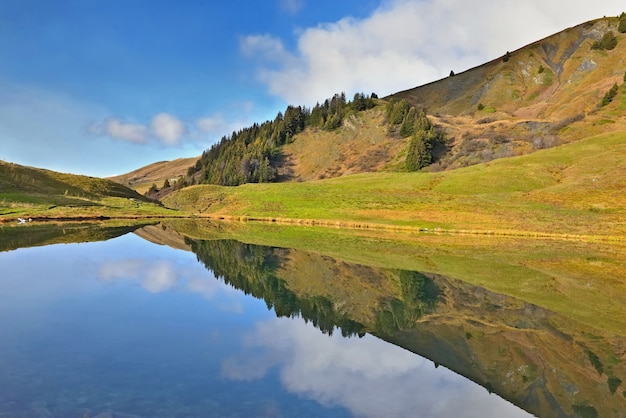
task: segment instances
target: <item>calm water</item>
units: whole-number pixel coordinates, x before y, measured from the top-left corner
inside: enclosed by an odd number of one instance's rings
[[[480,354],[455,352],[455,346],[487,350],[476,346],[478,331],[465,331],[459,336],[448,336],[450,325],[425,324],[414,329],[416,320],[443,309],[441,300],[476,293],[442,278],[430,279],[412,272],[395,272],[404,290],[419,294],[389,302],[389,309],[372,314],[374,329],[365,323],[370,314],[336,304],[319,295],[298,296],[276,277],[320,277],[325,280],[342,280],[336,274],[359,277],[391,274],[314,255],[227,242],[186,240],[187,250],[157,245],[131,233],[107,241],[22,248],[0,254],[0,417],[452,417],[526,417],[532,415],[505,399],[527,400],[530,411],[554,411],[554,416],[594,416],[588,406],[578,405],[570,415],[571,405],[561,407],[553,389],[549,400],[532,380],[541,373],[519,372],[528,390],[516,386],[511,393],[496,393],[514,379],[498,369],[498,358],[488,359],[482,371]],[[514,311],[531,309],[516,302]],[[485,340],[490,350],[501,343]],[[548,313],[534,312],[533,317],[546,317]],[[480,297],[495,299],[500,296],[484,294]],[[517,360],[508,358],[506,368]]]

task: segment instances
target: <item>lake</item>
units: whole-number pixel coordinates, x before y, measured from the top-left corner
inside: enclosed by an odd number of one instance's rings
[[[574,265],[585,273],[589,265],[600,268],[610,261],[597,245],[586,264],[577,259],[580,247],[567,247],[568,261],[539,269],[516,260],[470,261],[468,247],[415,254],[417,270],[402,268],[402,260],[385,265],[367,251],[389,247],[391,241],[369,236],[352,236],[348,242],[363,246],[358,255],[340,257],[329,251],[245,243],[215,227],[199,226],[193,234],[187,225],[162,225],[34,225],[0,228],[0,417],[530,417],[626,417],[625,353],[626,339],[620,330],[624,317],[586,321],[586,312],[574,303],[571,316],[560,301],[539,303],[550,289],[527,293],[534,303],[493,290],[502,284],[476,285],[488,272],[498,279],[500,274],[527,285],[549,273],[554,279],[555,294],[571,294],[561,286],[586,288],[591,294],[600,282],[582,284],[576,272],[563,276]],[[617,277],[605,310],[623,310],[623,277]],[[616,254],[612,271],[621,271],[621,256]],[[533,279],[519,278],[527,270],[536,273]],[[544,243],[535,245],[540,253],[549,247]],[[367,256],[372,262],[354,262]],[[446,267],[452,259],[458,267]]]

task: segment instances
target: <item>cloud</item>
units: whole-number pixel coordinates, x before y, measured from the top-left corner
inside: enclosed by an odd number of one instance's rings
[[[199,118],[196,122],[196,128],[199,132],[203,134],[213,133],[223,133],[226,126],[226,123],[222,114],[214,114],[216,115]]]
[[[158,113],[152,120],[151,127],[154,134],[164,145],[174,145],[178,144],[181,138],[187,131],[186,127],[181,121],[169,114],[165,113]]]
[[[295,15],[302,9],[304,5],[304,1],[302,0],[279,0],[279,6],[281,10],[291,15]]]
[[[336,336],[330,338],[323,335],[310,324],[306,324],[300,319],[277,318],[264,322],[258,323],[254,331],[244,339],[242,352],[224,360],[222,364],[222,373],[224,377],[236,380],[249,381],[262,378],[272,369],[277,369],[282,383],[287,391],[323,404],[347,408],[353,415],[363,417],[400,417],[415,416],[415,410],[422,416],[436,418],[462,416],[471,418],[526,417],[530,415],[495,395],[488,394],[487,390],[443,367],[435,368],[432,362],[408,351],[368,335],[361,339]]]
[[[549,2],[542,0],[487,2],[479,0],[390,0],[385,2],[368,17],[363,19],[348,18],[298,31],[296,49],[288,52],[282,39],[266,35],[252,35],[241,39],[240,47],[243,54],[260,60],[256,75],[271,93],[293,104],[312,104],[342,90],[350,94],[358,91],[373,92],[384,95],[443,78],[452,70],[459,72],[480,64],[573,25],[605,15],[619,14],[613,1],[556,0]]]
[[[294,59],[294,64],[296,64],[295,57],[292,57],[286,50],[281,40],[270,35],[264,34],[266,35],[254,35],[243,37],[240,41],[240,50],[244,56],[261,59],[267,63],[272,62],[284,65],[291,60]]]
[[[124,122],[116,118],[108,118],[102,123],[97,123],[90,125],[87,129],[90,134],[100,136],[104,135],[112,138],[137,144],[148,144],[151,139],[155,139],[164,146],[175,146],[179,144],[183,136],[188,132],[186,127],[183,122],[168,113],[163,112],[154,116],[149,125]]]
[[[120,120],[111,118],[106,120],[103,127],[104,131],[103,133],[113,138],[134,143],[145,143],[148,138],[148,130],[144,125],[120,122]]]
[[[163,112],[159,113],[152,117],[149,124],[128,123],[116,118],[109,118],[101,122],[93,123],[87,127],[87,133],[96,136],[105,136],[134,144],[149,145],[156,143],[166,147],[175,147],[190,143],[206,142],[207,136],[220,137],[251,124],[250,115],[255,106],[250,102],[237,103],[235,116],[228,121],[221,112],[199,118],[193,123],[188,126],[178,118],[170,114]]]

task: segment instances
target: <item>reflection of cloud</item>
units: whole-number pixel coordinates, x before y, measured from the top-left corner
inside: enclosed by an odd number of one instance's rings
[[[138,259],[130,259],[111,262],[106,262],[100,265],[99,272],[99,278],[104,281],[114,281],[122,279],[135,280],[141,283],[143,288],[152,293],[158,293],[166,290],[174,286],[178,280],[177,275],[170,261],[162,260],[154,262]]]
[[[99,265],[97,278],[106,282],[113,282],[123,280],[138,282],[144,289],[151,293],[158,293],[177,288],[181,288],[201,295],[210,301],[219,293],[229,293],[235,295],[240,294],[231,287],[216,279],[203,268],[195,263],[189,266],[178,265],[172,260],[154,260],[136,258],[138,259],[112,260],[103,262]],[[234,301],[229,301],[220,307],[223,311],[242,312],[242,305]]]
[[[282,383],[288,391],[300,394],[328,405],[344,406],[357,416],[370,417],[399,417],[416,416],[416,411],[423,417],[448,417],[455,416],[488,418],[493,417],[528,417],[528,414],[494,395],[489,395],[485,389],[444,368],[435,369],[433,363],[405,350],[368,335],[361,339],[339,337],[325,338],[311,325],[304,324],[301,320],[293,320],[281,318],[258,324],[255,332],[244,341],[245,352],[224,361],[222,371],[225,377],[237,380],[252,380],[264,376],[270,368],[279,367]]]

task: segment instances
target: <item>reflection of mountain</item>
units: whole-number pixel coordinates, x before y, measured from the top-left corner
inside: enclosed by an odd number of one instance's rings
[[[580,324],[545,309],[459,281],[440,276],[356,265],[313,253],[243,244],[236,241],[188,241],[200,261],[226,282],[243,291],[265,300],[268,306],[274,308],[278,316],[301,316],[329,334],[336,325],[346,335],[369,333],[428,358],[463,375],[536,415],[543,417],[626,417],[626,387],[622,387],[621,378],[626,376],[626,367],[623,362],[626,345],[625,339]]]
[[[83,223],[57,223],[45,224],[39,223],[35,224],[0,226],[0,251],[9,251],[22,248],[64,243],[71,243],[104,241],[132,232],[146,225],[137,223],[126,225],[115,222],[111,223],[101,222],[99,223],[89,222]]]
[[[244,244],[234,241],[198,241],[188,240],[193,250],[201,261],[221,279],[246,293],[265,300],[269,309],[273,308],[278,316],[300,316],[306,321],[310,321],[324,333],[332,334],[335,327],[339,328],[344,336],[359,334],[369,330],[357,318],[352,318],[349,311],[341,308],[342,302],[334,301],[323,293],[300,295],[288,287],[288,281],[280,277],[281,273],[289,273],[280,267],[292,259],[292,250],[281,249]],[[415,272],[388,271],[382,276],[376,269],[360,266],[362,275],[384,281],[394,275],[400,285],[401,297],[391,294],[383,298],[375,294],[380,299],[373,301],[376,305],[374,322],[384,329],[396,331],[411,326],[414,321],[435,304],[437,293],[430,280]],[[321,257],[322,262],[330,268],[319,270],[320,265],[308,267],[309,275],[314,275],[320,280],[336,277],[333,273],[334,266],[330,266],[334,260]]]

